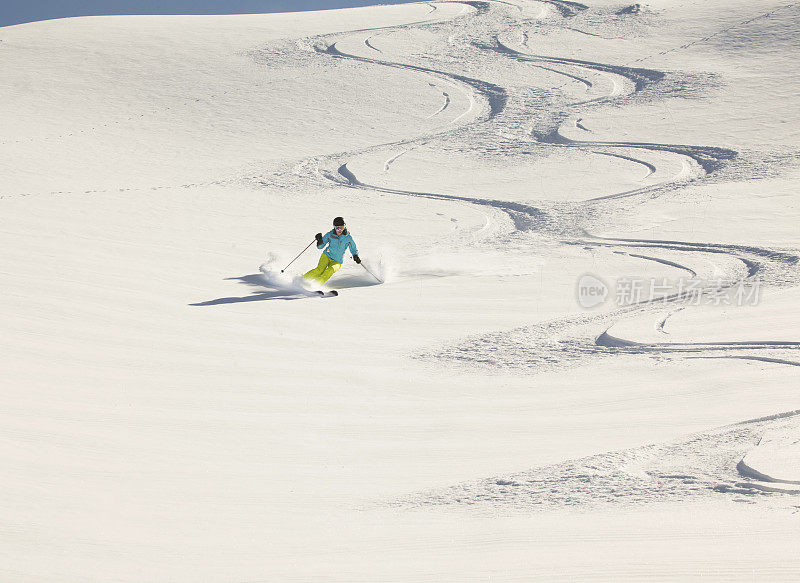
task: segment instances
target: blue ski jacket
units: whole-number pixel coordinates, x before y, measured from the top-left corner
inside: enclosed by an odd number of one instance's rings
[[[318,250],[325,248],[324,253],[333,261],[337,263],[343,263],[344,255],[345,250],[349,247],[352,255],[357,255],[358,251],[355,242],[349,232],[346,230],[340,235],[335,235],[335,230],[331,230],[323,236],[323,245],[317,245]]]

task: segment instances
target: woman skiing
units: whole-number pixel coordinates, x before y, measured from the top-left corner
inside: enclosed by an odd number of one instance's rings
[[[357,264],[361,263],[355,242],[347,230],[343,217],[336,217],[333,221],[334,228],[323,236],[320,232],[315,235],[318,249],[326,248],[321,256],[317,267],[304,274],[304,279],[324,284],[342,265],[345,250],[349,247],[354,260]]]

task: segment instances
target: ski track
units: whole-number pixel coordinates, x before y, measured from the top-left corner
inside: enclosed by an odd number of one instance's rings
[[[791,411],[762,419],[747,421],[692,435],[678,441],[599,454],[510,474],[461,483],[451,487],[417,493],[382,504],[397,507],[423,507],[453,505],[471,506],[476,512],[495,513],[499,511],[525,513],[554,510],[567,507],[587,510],[615,506],[634,507],[638,505],[666,502],[676,502],[725,496],[733,501],[750,502],[758,500],[776,507],[793,507],[796,499],[785,495],[800,493],[798,488],[780,488],[766,483],[767,478],[748,468],[741,460],[759,441],[764,432],[779,422],[795,427],[800,411]]]
[[[638,354],[645,352],[657,352],[661,354],[671,352],[692,352],[712,350],[723,350],[731,348],[748,349],[777,348],[800,348],[800,342],[770,341],[738,341],[667,343],[642,343],[615,337],[605,331],[596,339],[595,345],[623,349],[629,349]]]
[[[734,160],[739,153],[734,150],[712,146],[702,146],[675,144],[662,144],[639,142],[584,141],[571,140],[562,136],[556,129],[549,133],[536,135],[537,141],[555,145],[569,146],[596,147],[605,146],[617,148],[636,148],[654,151],[669,152],[685,156],[694,160],[702,167],[706,174],[710,174],[721,168],[725,161]],[[608,198],[614,195],[599,197],[593,200]]]
[[[645,166],[649,172],[646,178],[656,172],[656,168],[654,165],[639,159],[633,157],[615,153],[595,151],[595,154],[618,158],[639,164]],[[577,126],[586,131],[590,131],[581,126]]]
[[[729,149],[712,146],[699,146],[679,144],[662,144],[642,142],[580,141],[570,140],[561,135],[557,127],[546,133],[533,136],[538,142],[555,146],[582,147],[636,148],[672,153],[690,158],[699,164],[707,175],[720,168],[724,162],[735,159],[738,153]],[[338,169],[338,174],[344,178],[350,186],[394,194],[470,202],[481,205],[488,205],[508,212],[519,230],[542,229],[543,211],[532,206],[503,201],[390,188],[362,183],[347,167],[345,162]],[[640,91],[649,85],[657,83],[664,78],[664,73],[650,69],[611,65],[591,61],[525,54],[502,43],[495,34],[493,46],[475,45],[481,48],[489,48],[522,61],[536,61],[581,67],[623,77],[634,83],[634,91]],[[324,52],[331,55],[386,66],[404,68],[444,77],[467,85],[478,92],[489,103],[490,113],[479,122],[489,122],[502,112],[507,102],[507,93],[503,88],[483,81],[420,66],[373,59],[344,53],[338,50],[333,42]],[[799,258],[782,252],[741,246],[706,245],[674,241],[615,240],[613,244],[667,249],[690,250],[703,252],[732,253],[740,251],[795,267]],[[663,187],[663,185],[654,185],[631,191],[596,197],[588,202],[627,197]],[[576,10],[586,10],[586,5],[555,0],[549,4],[555,5],[564,16],[574,15]],[[657,170],[654,165],[639,159],[621,154],[594,150],[593,153],[620,158],[645,166],[651,175]],[[652,261],[656,261],[695,273],[692,269],[660,258],[629,253],[630,256]],[[749,277],[763,269],[758,260],[739,257],[747,266]],[[464,2],[476,9],[477,15],[485,14],[491,8],[487,2]],[[581,82],[592,88],[591,81],[562,71],[537,65]]]
[[[607,40],[623,40],[623,37],[607,37],[597,34],[575,28],[569,27],[562,27],[568,30],[570,30],[577,33],[602,39]]]
[[[777,358],[754,356],[732,355],[725,356],[690,356],[686,359],[737,359],[755,361],[786,365],[791,366],[800,366],[800,362]]]
[[[571,79],[579,82],[586,86],[587,90],[593,88],[593,83],[585,78],[549,67],[541,65],[533,65],[540,69],[552,72]]]
[[[525,511],[563,507],[593,507],[614,504],[638,504],[727,494],[737,500],[768,496],[773,489],[737,462],[758,440],[766,427],[799,414],[795,410],[698,434],[678,442],[605,453],[497,478],[474,481],[441,490],[418,493],[389,504],[404,506],[462,504],[494,510],[501,507]],[[668,318],[685,307],[679,303],[687,297],[676,295],[637,303],[600,314],[582,313],[542,323],[470,337],[440,348],[413,354],[411,358],[490,369],[511,368],[524,372],[566,367],[597,358],[737,359],[800,367],[799,362],[782,357],[788,351],[800,350],[800,342],[757,341],[642,344],[611,336],[607,331],[621,319],[673,308],[655,327],[663,336]],[[367,152],[400,145],[411,145],[452,134],[452,127],[435,132],[324,159],[339,161],[336,173],[321,171],[324,177],[351,187],[397,195],[455,201],[496,208],[508,214],[518,231],[561,237],[562,244],[602,247],[645,261],[657,262],[697,276],[697,271],[687,264],[658,256],[659,252],[705,257],[726,256],[741,265],[747,281],[759,276],[775,288],[800,284],[800,257],[788,251],[751,246],[679,241],[595,237],[585,231],[564,229],[570,215],[560,220],[551,209],[499,200],[384,187],[361,182],[347,166],[347,160]],[[626,91],[635,93],[660,84],[666,74],[652,69],[525,53],[503,43],[495,33],[492,44],[472,43],[476,47],[546,70],[582,84],[589,92],[596,84],[572,71],[579,69],[610,76],[611,92],[567,106],[572,108],[619,97]],[[556,148],[570,147],[643,165],[651,176],[658,171],[655,164],[612,150],[639,149],[676,154],[696,163],[707,177],[737,158],[739,152],[723,147],[639,142],[571,140],[561,135],[558,125],[545,130],[532,129],[529,137],[539,144]],[[313,45],[319,55],[427,74],[461,86],[477,95],[487,106],[487,112],[460,128],[482,125],[491,127],[508,105],[509,93],[500,85],[440,69],[345,53],[333,43]],[[584,201],[584,207],[613,204],[616,200],[664,191],[671,181],[621,193],[607,194]],[[588,9],[587,5],[557,0],[544,0],[566,19]],[[490,2],[461,1],[475,12],[464,18],[479,18],[492,10]],[[429,117],[440,115],[450,104],[449,95],[444,91],[445,105]],[[385,170],[405,152],[386,160]],[[420,23],[380,30],[428,26]],[[590,133],[577,119],[576,127]],[[573,28],[582,35],[600,36]],[[377,52],[367,38],[363,44]],[[529,32],[523,31],[524,45]]]
[[[559,128],[555,127],[547,132],[533,131],[532,136],[537,142],[572,147],[589,147],[593,145],[614,148],[637,148],[672,153],[690,158],[699,164],[705,173],[709,175],[718,170],[728,161],[735,159],[739,152],[725,148],[706,146],[663,144],[639,142],[585,141],[570,140],[559,133]],[[665,78],[665,73],[652,69],[622,66],[582,60],[531,54],[514,49],[495,36],[493,45],[482,46],[522,62],[546,63],[575,66],[624,78],[633,83],[635,92],[640,92],[649,86],[659,83]],[[597,197],[591,200],[599,200],[628,197],[653,191],[657,186]],[[615,89],[609,94],[573,104],[573,106],[586,105],[593,102],[607,100],[618,96]],[[561,74],[580,80],[582,78],[560,71]],[[655,172],[655,166],[647,165],[651,170],[651,174]],[[544,68],[541,64],[535,64],[540,68]]]
[[[448,93],[443,91],[442,94],[445,100],[441,108],[429,116],[427,117],[431,118],[436,116],[443,112],[447,109],[451,102],[450,97]]]
[[[649,85],[657,83],[664,79],[665,73],[653,69],[639,68],[574,59],[525,53],[517,50],[505,44],[495,35],[493,45],[482,45],[483,48],[489,49],[522,62],[541,62],[564,65],[576,66],[605,73],[611,73],[626,78],[634,83],[635,91],[641,91]]]
[[[501,87],[491,83],[468,77],[416,65],[386,61],[345,53],[336,48],[336,42],[325,48],[318,50],[334,57],[350,59],[378,65],[421,72],[464,84],[470,87],[483,96],[489,104],[490,111],[486,119],[492,119],[501,113],[506,105],[508,97],[505,89]]]
[[[387,160],[384,165],[384,171],[387,172],[389,171],[391,166],[395,161],[408,152],[408,150],[406,150],[388,159]]]
[[[697,273],[691,268],[672,261],[661,258],[620,251],[615,251],[618,254],[628,255],[626,256],[637,258],[655,262],[676,268],[688,272],[691,277],[696,277]]]
[[[347,164],[343,164],[337,170],[340,175],[348,181],[348,185],[355,188],[413,197],[464,202],[496,208],[506,212],[513,221],[516,229],[522,231],[537,230],[546,215],[535,208],[525,204],[493,199],[487,199],[427,192],[396,189],[363,183],[347,168]]]
[[[364,44],[371,49],[377,52],[382,53],[382,51],[374,46],[370,43],[370,39],[373,37],[368,37],[368,38],[364,40]]]
[[[796,279],[797,257],[779,252],[751,247],[697,244],[673,241],[616,240],[606,243],[594,237],[594,244],[619,247],[626,246],[735,255],[747,268],[748,278],[764,271],[764,263],[779,264],[781,268],[773,271],[792,271],[792,280]],[[534,135],[538,142],[555,146],[587,148],[595,147],[646,149],[651,151],[668,152],[687,157],[697,162],[710,175],[726,161],[734,159],[738,152],[720,147],[630,142],[573,141],[563,137],[556,127],[546,134]],[[363,183],[348,169],[346,162],[338,167],[338,174],[346,180],[349,186],[392,194],[457,201],[490,206],[506,212],[520,231],[544,231],[547,227],[547,216],[541,209],[528,205],[498,200],[398,189]],[[524,54],[503,44],[495,34],[495,50],[523,61],[538,60],[572,66],[577,66],[627,78],[634,83],[634,91],[641,91],[649,84],[658,83],[665,75],[656,70],[609,65],[590,61]],[[333,44],[325,52],[340,57],[351,58],[381,65],[402,67],[448,77],[452,80],[465,82],[480,93],[490,104],[493,96],[502,94],[505,107],[506,92],[494,85],[487,93],[484,82],[418,66],[376,60],[342,53]],[[663,188],[663,183],[630,191],[597,197],[587,202],[624,198]],[[657,262],[687,271],[692,277],[697,273],[689,267],[658,257],[627,252],[628,256]],[[654,165],[634,157],[612,152],[601,152],[594,149],[592,153],[620,158],[645,166],[650,175],[658,171]],[[475,123],[489,123],[503,110],[496,106],[490,108],[490,115]],[[580,81],[588,87],[593,86],[590,81],[565,72],[547,69]],[[482,3],[479,13],[484,13]],[[740,256],[748,253],[750,258]],[[602,341],[595,346],[604,346]],[[681,300],[677,297],[668,299]]]
[[[601,237],[590,236],[592,242],[620,246],[634,246],[643,248],[677,250],[707,253],[724,253],[735,257],[744,263],[748,271],[748,278],[771,269],[766,274],[774,285],[797,285],[800,281],[800,255],[781,250],[752,246],[712,243],[702,243],[667,240]]]
[[[672,311],[658,323],[657,328],[658,332],[665,334],[670,334],[665,330],[666,324],[668,319],[676,313],[685,309],[683,306]]]

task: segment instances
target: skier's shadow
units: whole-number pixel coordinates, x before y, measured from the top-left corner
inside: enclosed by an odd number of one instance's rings
[[[239,277],[226,278],[225,281],[237,281],[248,286],[261,289],[246,296],[218,298],[213,300],[189,304],[191,306],[209,306],[247,302],[273,300],[289,300],[308,299],[308,295],[290,290],[275,288],[264,290],[272,287],[264,279],[261,274],[252,274]],[[379,282],[370,282],[356,276],[344,276],[336,280],[336,289],[359,287],[366,287],[379,284]]]
[[[246,302],[273,300],[293,300],[309,297],[294,291],[276,288],[265,290],[270,287],[260,274],[252,274],[239,277],[226,278],[225,281],[238,281],[243,284],[253,287],[260,288],[261,291],[253,291],[250,295],[238,297],[228,297],[189,304],[191,306],[210,306]]]

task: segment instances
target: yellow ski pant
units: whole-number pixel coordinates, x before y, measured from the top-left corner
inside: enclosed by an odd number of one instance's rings
[[[342,264],[335,262],[324,253],[321,256],[317,267],[304,274],[304,279],[316,281],[323,285],[336,271],[338,271]]]

